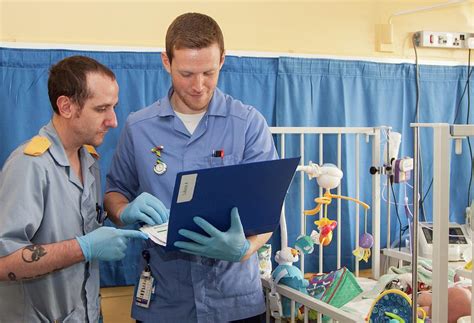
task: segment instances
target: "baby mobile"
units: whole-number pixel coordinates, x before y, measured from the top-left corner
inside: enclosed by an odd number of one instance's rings
[[[323,208],[322,215],[319,220],[313,221],[317,225],[318,231],[313,231],[310,237],[306,236],[299,237],[296,243],[296,248],[301,249],[307,253],[312,251],[309,241],[324,246],[328,246],[332,240],[333,235],[333,231],[337,226],[337,221],[331,220],[328,216],[328,207],[331,203],[333,199],[343,199],[352,201],[360,205],[364,208],[364,232],[359,238],[358,247],[352,252],[358,261],[364,260],[366,263],[371,255],[371,248],[373,245],[373,238],[371,234],[367,232],[367,213],[370,206],[362,201],[349,197],[340,195],[332,194],[330,190],[338,187],[343,176],[343,172],[334,164],[327,163],[320,166],[311,162],[306,166],[299,166],[297,170],[302,171],[308,174],[309,179],[316,178],[318,185],[325,190],[324,196],[315,198],[317,205],[314,209],[304,211],[305,215],[312,216],[318,214]]]

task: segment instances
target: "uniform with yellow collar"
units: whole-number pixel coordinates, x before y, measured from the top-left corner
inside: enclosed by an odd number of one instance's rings
[[[70,239],[89,233],[101,225],[101,220],[97,211],[97,203],[101,201],[99,165],[95,157],[99,157],[92,146],[80,148],[80,156],[83,178],[83,185],[71,167],[63,146],[51,122],[42,128],[37,136],[15,150],[6,161],[0,176],[0,257],[6,256],[22,248],[32,244],[48,244]],[[97,322],[99,318],[99,268],[98,261],[79,263],[67,268],[33,279],[9,282],[0,282],[0,322]]]

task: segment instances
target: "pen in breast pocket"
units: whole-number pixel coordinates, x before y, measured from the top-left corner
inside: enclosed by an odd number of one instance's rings
[[[213,150],[212,155],[212,157],[218,157],[223,158],[224,156],[224,150]]]

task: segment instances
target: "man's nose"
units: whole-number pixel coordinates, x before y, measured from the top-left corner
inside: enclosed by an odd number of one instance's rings
[[[112,128],[116,128],[118,125],[118,123],[115,111],[114,109],[111,109],[111,112],[108,113],[107,118],[105,121],[106,126]]]
[[[202,74],[196,74],[193,80],[193,90],[197,92],[201,92],[203,88],[204,79]]]

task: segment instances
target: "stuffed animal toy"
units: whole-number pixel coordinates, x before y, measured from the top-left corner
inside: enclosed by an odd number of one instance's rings
[[[272,274],[275,285],[279,283],[288,286],[301,292],[307,294],[307,287],[309,284],[308,280],[304,279],[303,275],[300,269],[292,264],[299,260],[297,249],[286,247],[276,253],[275,260],[278,264]],[[291,301],[284,297],[282,300],[283,317],[289,317],[291,314]],[[297,303],[297,308],[300,306]]]

